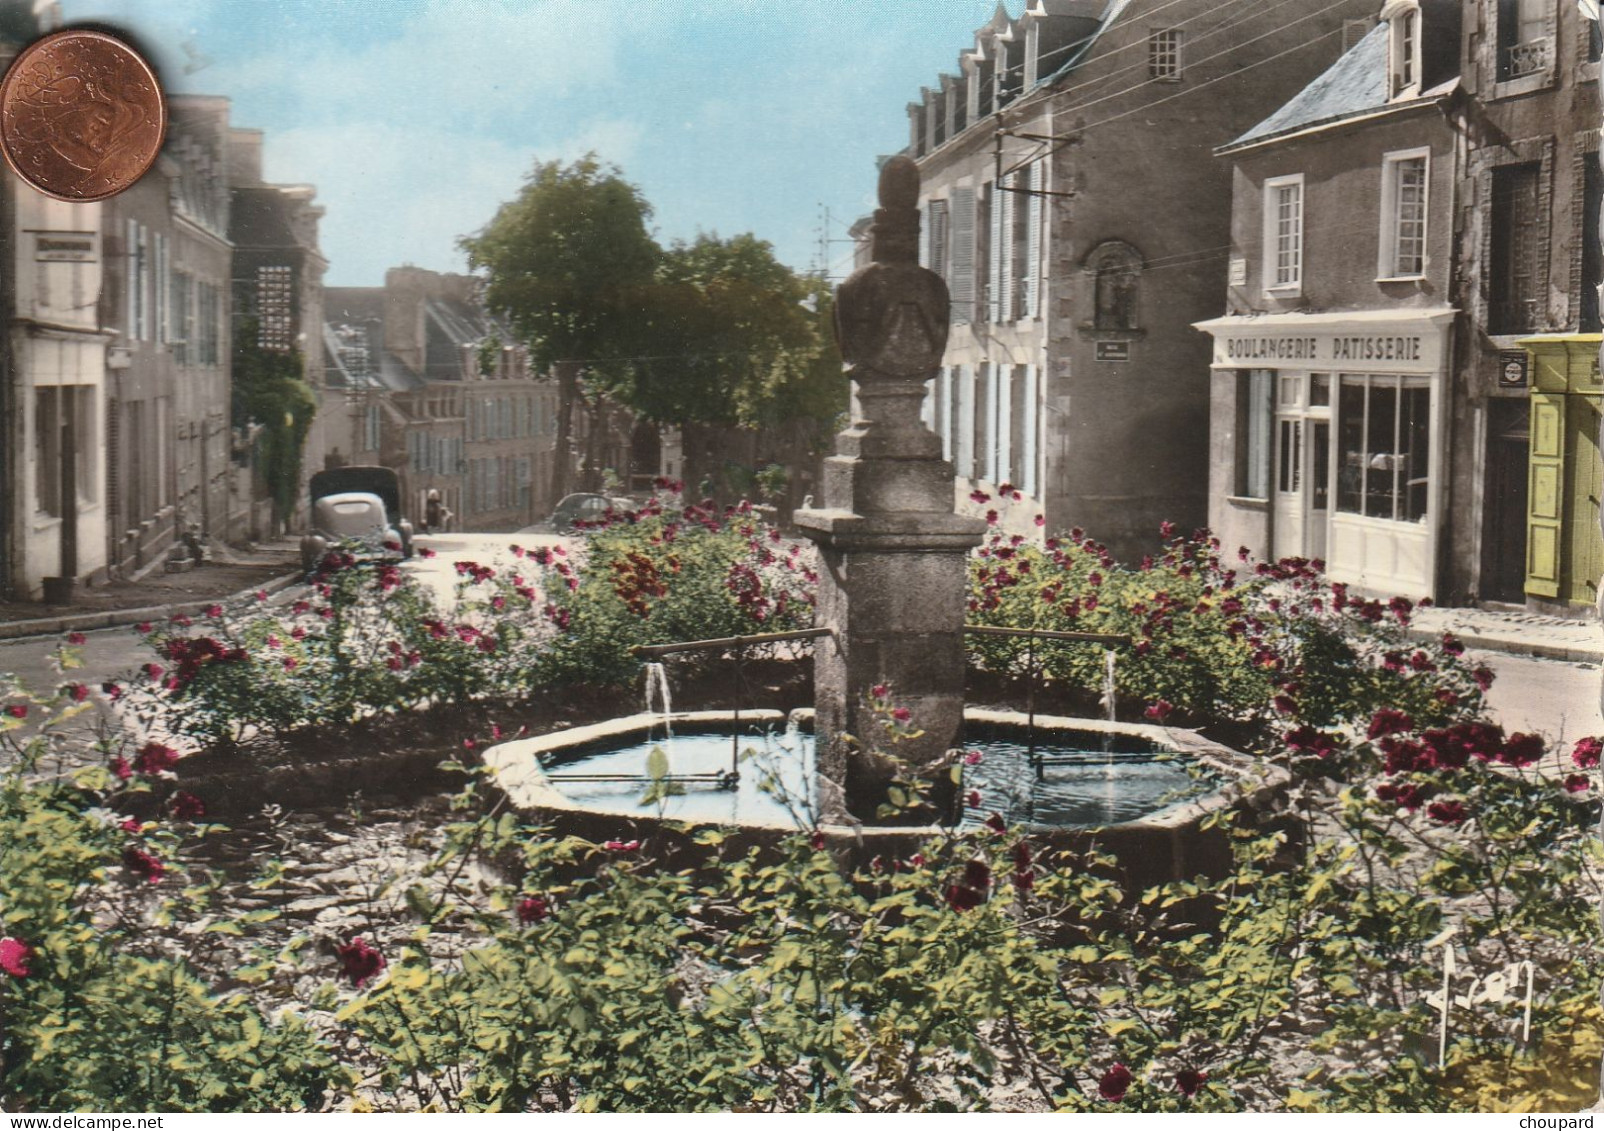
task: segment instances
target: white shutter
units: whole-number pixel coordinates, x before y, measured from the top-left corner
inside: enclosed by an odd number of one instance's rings
[[[921,267],[930,268],[930,238],[932,202],[927,201],[920,204],[920,219],[918,253],[918,260]]]
[[[948,242],[949,222],[948,201],[943,199],[929,201],[929,269],[946,281],[948,277]]]
[[[126,230],[124,254],[124,278],[126,287],[125,336],[131,341],[138,338],[139,243],[137,222],[129,219],[126,223]]]
[[[1001,321],[1000,294],[1001,290],[1002,232],[1002,198],[1006,195],[1000,191],[1000,182],[994,182],[989,195],[989,235],[987,289],[987,321],[994,324]]]
[[[1042,187],[1042,163],[1038,161],[1029,165],[1028,184],[1031,194],[1027,199],[1027,230],[1025,260],[1025,317],[1037,318],[1039,310],[1042,198],[1039,194]]]
[[[1012,480],[1012,414],[1013,388],[1016,367],[1011,365],[996,366],[999,371],[996,395],[996,439],[994,445],[995,457],[994,470],[991,477],[993,482],[1000,483]]]
[[[1024,416],[1022,466],[1024,483],[1020,485],[1026,495],[1037,496],[1037,468],[1040,445],[1038,431],[1040,416],[1039,406],[1040,390],[1040,371],[1034,364],[1025,367]]]
[[[957,415],[957,433],[955,438],[956,460],[956,475],[966,478],[973,478],[975,422],[975,372],[971,365],[961,365],[959,369],[957,381],[958,408]]]
[[[941,371],[940,382],[938,429],[942,438],[942,454],[944,459],[951,460],[953,456],[953,397],[955,392],[956,376],[956,367],[944,366]]]
[[[169,331],[170,299],[169,265],[170,245],[168,238],[159,232],[156,236],[156,294],[157,298],[156,321],[156,335],[157,341],[164,344],[169,341],[171,336]]]
[[[969,188],[954,188],[952,196],[952,213],[951,217],[952,245],[950,290],[952,322],[956,324],[967,324],[971,321],[974,295],[975,192]]]
[[[1001,375],[1004,366],[998,363],[989,363],[987,367],[987,390],[985,410],[985,425],[987,434],[986,453],[986,465],[980,476],[996,484],[998,480],[999,456],[999,434]]]
[[[997,209],[1000,215],[999,269],[999,296],[1000,322],[1012,322],[1016,320],[1014,288],[1014,262],[1015,194],[1011,191],[1017,184],[1017,174],[1008,174],[1005,178]]]

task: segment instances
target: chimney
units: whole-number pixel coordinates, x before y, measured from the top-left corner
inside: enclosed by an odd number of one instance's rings
[[[262,130],[230,127],[228,131],[228,176],[231,186],[255,186],[263,183],[262,157],[263,134]]]

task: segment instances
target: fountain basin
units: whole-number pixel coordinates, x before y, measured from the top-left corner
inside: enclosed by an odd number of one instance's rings
[[[1063,821],[1062,806],[1045,805],[1037,820],[1007,803],[1006,794],[1031,784],[1020,780],[1018,765],[988,781],[985,772],[1006,767],[998,746],[1025,746],[1027,717],[1019,712],[966,709],[965,728],[995,751],[973,769],[982,804],[965,815],[975,824],[997,809],[1039,838],[1068,846],[1095,847],[1116,855],[1133,883],[1147,884],[1202,874],[1223,874],[1230,865],[1229,845],[1220,830],[1202,828],[1205,817],[1228,808],[1252,807],[1289,781],[1284,771],[1183,729],[1054,716],[1036,716],[1037,747],[1078,746],[1086,758],[1044,768],[1050,795],[1055,778],[1079,775],[1101,788],[1106,774],[1114,787],[1138,770],[1151,779],[1155,765],[1169,767],[1180,781],[1192,782],[1184,767],[1202,770],[1203,781],[1181,796],[1168,796],[1165,782],[1145,781],[1151,805],[1132,819]],[[643,773],[646,754],[664,736],[662,715],[641,714],[492,746],[483,753],[495,781],[515,807],[541,821],[594,840],[645,836],[664,828],[680,831],[687,825],[735,829],[754,842],[772,841],[800,827],[782,806],[757,804],[762,761],[742,760],[738,787],[720,790],[707,781],[687,781],[684,795],[657,805],[639,805],[644,783],[574,779],[575,773],[594,778]],[[676,774],[693,775],[728,770],[734,716],[725,710],[674,714],[675,743],[670,768]],[[947,832],[937,827],[823,825],[825,838],[869,857],[912,850],[921,840]],[[761,732],[811,722],[811,712],[741,711],[742,748],[761,745]],[[800,747],[792,763],[787,788],[798,788],[812,776],[810,747]],[[1104,750],[1086,750],[1086,735],[1109,746],[1107,765],[1096,762]],[[711,744],[697,753],[681,743],[706,739]]]

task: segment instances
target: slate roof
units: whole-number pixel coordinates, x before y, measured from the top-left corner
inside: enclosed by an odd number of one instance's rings
[[[1322,74],[1267,118],[1218,151],[1222,152],[1277,136],[1384,108],[1388,105],[1388,27],[1381,22]]]
[[[1062,65],[1047,75],[1038,77],[1037,87],[1049,85],[1058,81],[1070,73],[1095,49],[1097,42],[1103,34],[1119,17],[1129,5],[1130,0],[1109,0],[1097,29],[1085,38],[1078,50],[1072,52]]]

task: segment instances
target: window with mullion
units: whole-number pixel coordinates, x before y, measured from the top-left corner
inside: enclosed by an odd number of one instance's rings
[[[1298,291],[1303,281],[1303,179],[1301,175],[1271,179],[1265,183],[1264,266],[1264,286],[1267,291]]]

